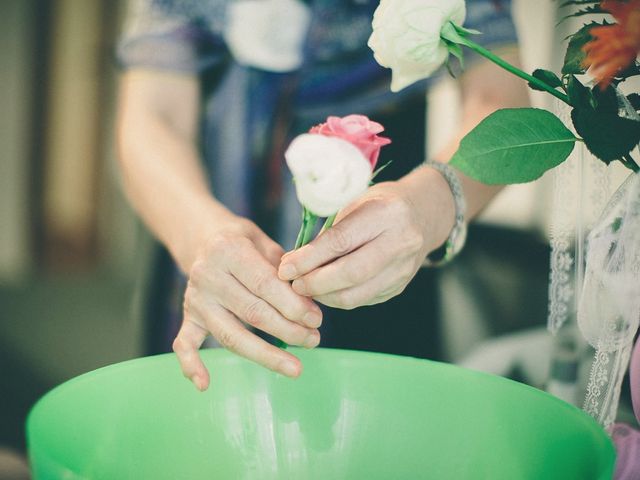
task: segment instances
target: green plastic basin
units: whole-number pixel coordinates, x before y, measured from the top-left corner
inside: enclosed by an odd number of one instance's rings
[[[583,412],[540,391],[518,383],[448,365],[404,357],[358,352],[320,349],[309,351],[293,349],[304,363],[304,373],[297,381],[282,377],[223,350],[209,350],[201,353],[212,375],[211,388],[201,394],[181,375],[175,355],[148,357],[103,368],[71,380],[45,395],[31,411],[27,424],[29,455],[35,479],[107,479],[112,480],[287,479],[415,479],[604,480],[612,477],[615,456],[612,443],[603,430]]]

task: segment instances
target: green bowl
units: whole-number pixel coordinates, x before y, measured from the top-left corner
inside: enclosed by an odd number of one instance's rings
[[[209,350],[201,352],[213,378],[209,390],[202,394],[182,377],[174,354],[139,359],[96,370],[61,385],[38,401],[26,423],[30,458],[34,479],[107,479],[112,480],[287,479],[416,479],[603,480],[612,478],[615,457],[613,445],[601,427],[581,411],[538,390],[507,380],[449,365],[404,357],[349,351],[316,349],[311,351],[292,349],[301,359],[306,370],[297,381],[272,373],[224,350]]]

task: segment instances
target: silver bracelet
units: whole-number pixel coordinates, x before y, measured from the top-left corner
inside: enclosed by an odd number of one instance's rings
[[[434,161],[426,161],[423,165],[433,168],[441,174],[448,184],[454,199],[455,211],[455,223],[446,241],[442,247],[428,254],[422,265],[425,267],[435,267],[444,265],[450,262],[463,248],[467,237],[467,225],[465,221],[466,209],[466,202],[462,186],[458,177],[453,168],[446,164]]]

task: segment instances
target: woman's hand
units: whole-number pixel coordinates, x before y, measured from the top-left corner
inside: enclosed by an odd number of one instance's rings
[[[433,168],[421,167],[396,182],[378,184],[341,214],[338,223],[310,244],[283,257],[278,276],[284,280],[294,280],[293,287],[300,294],[313,296],[319,302],[343,308],[350,308],[382,302],[400,293],[415,274],[426,254],[444,243],[454,225],[455,205],[447,183]],[[462,117],[459,129],[449,143],[433,159],[446,163],[454,154],[462,138],[482,120],[499,108],[516,108],[530,105],[525,84],[489,62],[480,62],[461,77]],[[467,205],[467,220],[473,218],[499,191],[501,187],[485,185],[459,174]],[[512,64],[519,65],[517,49],[502,56]]]
[[[285,255],[279,268],[279,277],[284,280],[293,280],[293,288],[298,294],[312,297],[319,302],[330,306],[347,309],[384,302],[402,292],[421,266],[426,254],[444,242],[453,225],[454,213],[453,199],[445,180],[435,170],[424,167],[398,181],[382,183],[371,187],[366,194],[344,210],[334,226],[305,247]]]
[[[254,224],[234,215],[212,196],[197,146],[200,97],[198,77],[134,69],[123,76],[119,107],[119,156],[127,195],[152,231],[168,248],[179,267],[189,278],[184,304],[184,322],[173,345],[184,373],[202,391],[209,385],[209,375],[198,354],[198,349],[209,334],[225,347],[278,372],[294,377],[300,374],[301,364],[293,355],[269,344],[247,329],[246,324],[271,334],[290,344],[314,347],[319,343],[320,310],[312,301],[295,293],[289,283],[279,279],[276,272],[283,250]]]
[[[209,385],[209,375],[197,351],[209,333],[224,347],[261,365],[290,377],[297,377],[301,372],[301,363],[295,356],[268,343],[247,329],[247,325],[270,334],[289,344],[311,348],[319,345],[320,337],[318,330],[322,319],[321,310],[310,299],[293,292],[290,283],[277,278],[277,268],[284,250],[251,222],[235,217],[230,221],[216,226],[216,230],[205,239],[190,268],[188,286],[185,294],[183,324],[173,344],[184,374],[202,391]]]

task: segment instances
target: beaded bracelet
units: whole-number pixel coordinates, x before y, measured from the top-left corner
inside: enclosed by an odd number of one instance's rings
[[[465,221],[466,207],[466,202],[462,186],[458,177],[453,168],[446,164],[430,160],[423,163],[425,166],[432,167],[441,174],[448,184],[454,199],[455,211],[455,223],[446,241],[443,246],[428,254],[423,262],[422,266],[427,267],[435,267],[444,265],[450,262],[463,248],[467,237],[467,225]]]

